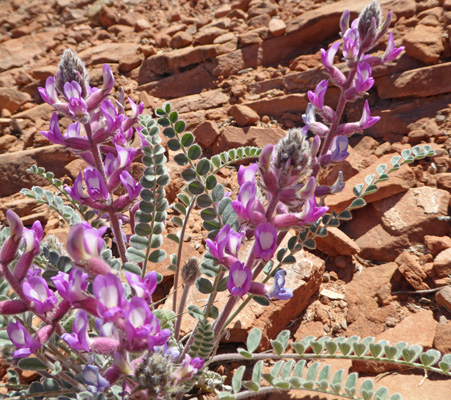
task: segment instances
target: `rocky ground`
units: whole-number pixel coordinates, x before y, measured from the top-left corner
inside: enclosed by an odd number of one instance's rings
[[[37,90],[55,70],[63,49],[75,49],[88,66],[92,84],[101,83],[103,62],[111,65],[119,86],[135,101],[143,101],[149,113],[167,99],[180,112],[208,156],[240,145],[262,146],[280,139],[287,128],[299,126],[308,101],[305,93],[324,78],[319,51],[338,39],[340,13],[350,8],[353,18],[367,4],[366,0],[323,1],[315,0],[242,0],[224,4],[215,0],[188,1],[100,0],[2,0],[0,16],[0,221],[9,207],[19,214],[27,225],[39,218],[48,232],[64,237],[67,228],[45,207],[17,193],[21,188],[44,183],[25,171],[36,162],[70,184],[84,165],[62,147],[51,145],[39,132],[48,128],[52,107],[42,103]],[[352,154],[340,168],[349,181],[346,190],[328,201],[332,210],[342,210],[352,201],[352,187],[404,149],[420,144],[429,144],[437,155],[403,167],[367,199],[369,205],[354,212],[354,219],[341,227],[332,229],[328,237],[317,242],[318,251],[303,254],[288,270],[288,282],[296,294],[290,302],[276,302],[269,307],[251,306],[231,328],[230,343],[243,342],[247,331],[256,325],[264,330],[266,340],[287,327],[297,340],[307,336],[372,336],[451,352],[451,243],[449,222],[439,218],[448,216],[451,197],[451,51],[451,0],[382,0],[383,11],[394,10],[392,28],[397,45],[405,45],[406,51],[397,61],[374,70],[375,84],[368,97],[374,114],[382,116],[380,122],[360,136],[351,139]],[[407,400],[450,399],[451,382],[433,376],[420,387],[421,375],[385,375],[380,382],[402,393]],[[205,236],[198,220],[192,221],[184,255],[198,255],[205,247]],[[167,164],[173,176],[168,195],[173,200],[182,183],[174,164]],[[363,100],[349,106],[344,117],[350,121],[359,119]],[[220,177],[229,188],[236,189],[235,169],[228,169]],[[332,168],[320,178],[328,184],[335,180],[338,169]],[[345,365],[368,373],[387,372],[382,368]],[[326,101],[332,106],[337,102],[338,90],[330,88]],[[172,274],[161,266],[166,290],[171,286]],[[184,329],[191,327],[187,317]],[[309,397],[318,400],[333,397]]]

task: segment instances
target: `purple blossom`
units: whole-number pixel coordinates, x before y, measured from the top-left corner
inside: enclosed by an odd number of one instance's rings
[[[348,147],[349,142],[347,137],[342,135],[341,135],[334,137],[334,138],[332,142],[330,150],[331,152],[331,162],[339,162],[343,161],[349,156]]]
[[[367,129],[372,126],[379,121],[380,117],[379,116],[373,117],[371,117],[371,111],[369,105],[368,100],[366,100],[363,109],[362,116],[359,122],[360,128],[363,129]]]
[[[258,168],[258,164],[255,163],[248,166],[249,167],[245,167],[242,165],[240,166],[238,172],[238,182],[241,187],[245,182],[250,182],[254,183],[256,178],[255,179]]]
[[[229,266],[236,261],[237,254],[241,245],[241,241],[244,234],[243,232],[238,233],[233,230],[227,223],[218,233],[214,241],[207,239],[206,242],[209,251],[214,257],[227,266]]]
[[[8,222],[10,235],[5,241],[2,246],[0,250],[0,262],[1,262],[7,265],[15,258],[20,242],[23,232],[23,224],[20,218],[16,213],[9,209],[6,212],[6,218]]]
[[[97,169],[88,167],[84,171],[85,176],[85,180],[87,187],[87,191],[90,197],[95,201],[103,201],[108,199],[109,195],[108,188],[101,174]]]
[[[307,107],[306,112],[302,117],[303,121],[308,128],[313,134],[318,136],[323,137],[327,135],[329,131],[329,127],[323,123],[316,121],[315,110],[313,104],[309,103]]]
[[[27,357],[34,353],[37,349],[41,348],[41,343],[36,339],[31,336],[31,335],[20,322],[10,322],[7,328],[7,333],[11,341],[19,350],[14,351],[13,356],[15,358],[20,358]]]
[[[255,257],[261,259],[265,260],[269,260],[273,257],[278,245],[277,244],[277,231],[270,222],[266,223],[259,224],[255,230],[255,240],[254,253]]]
[[[355,81],[355,87],[357,94],[361,94],[368,91],[374,84],[374,80],[371,76],[372,70],[369,64],[365,62],[361,62],[357,67],[357,71]]]
[[[129,272],[125,272],[128,282],[134,291],[136,296],[145,300],[150,304],[152,294],[153,294],[157,286],[157,275],[156,271],[151,271],[142,279],[139,275]]]
[[[251,285],[252,277],[252,273],[249,267],[245,266],[244,264],[239,261],[235,261],[230,268],[229,278],[227,283],[227,287],[232,296],[241,297],[248,293]]]
[[[275,274],[274,278],[274,282],[272,287],[270,286],[266,288],[268,298],[274,298],[282,300],[286,300],[290,299],[293,295],[292,290],[288,288],[284,288],[286,272],[283,270],[278,270]]]
[[[129,201],[131,201],[137,198],[140,194],[142,189],[142,185],[138,182],[136,182],[129,172],[125,171],[123,171],[120,175],[119,177],[122,184],[125,188],[127,190]]]
[[[401,46],[398,48],[396,48],[392,32],[390,32],[387,44],[387,47],[385,52],[381,60],[383,64],[390,62],[397,58],[401,52],[405,49],[405,46]]]
[[[60,271],[57,275],[51,278],[60,296],[64,299],[70,301],[71,305],[77,306],[79,302],[85,301],[88,297],[84,292],[86,292],[88,284],[88,275],[78,268],[74,268],[70,271],[69,275],[65,273]]]
[[[322,80],[317,86],[314,91],[315,92],[309,91],[307,92],[310,103],[312,103],[315,108],[319,110],[322,110],[324,106],[324,100],[328,85],[329,81],[327,80]]]
[[[59,102],[58,93],[57,95],[55,84],[55,77],[51,76],[50,76],[46,79],[45,88],[38,88],[38,90],[41,96],[44,101],[45,102],[51,105],[52,105]]]
[[[106,124],[109,132],[112,133],[116,131],[121,127],[123,120],[124,116],[117,113],[117,110],[109,100],[104,100],[101,104],[102,113],[105,118]]]
[[[14,269],[13,275],[18,281],[22,281],[26,276],[28,271],[32,264],[34,257],[39,253],[40,247],[40,243],[43,237],[43,229],[40,221],[35,221],[33,224],[31,229],[23,228],[23,237],[25,246],[24,250],[17,263]]]
[[[43,314],[48,311],[53,309],[57,303],[57,299],[54,292],[49,289],[47,283],[43,278],[36,276],[31,276],[26,279],[22,284],[24,295],[27,299],[31,301],[38,314]]]
[[[83,371],[83,378],[85,382],[88,386],[88,390],[94,393],[102,392],[111,385],[104,377],[100,375],[98,367],[93,365],[86,365]]]
[[[196,357],[193,360],[191,356],[190,357],[187,353],[179,369],[175,373],[176,378],[179,382],[183,380],[191,380],[194,376],[203,366],[205,362],[202,358]]]
[[[129,169],[130,165],[133,161],[135,156],[135,149],[133,148],[126,149],[123,147],[115,144],[115,150],[110,152],[106,157],[104,162],[105,166],[106,173],[108,177],[108,188],[114,189],[120,182],[120,176],[122,172]]]
[[[67,239],[66,248],[70,256],[77,262],[89,260],[94,257],[99,257],[102,249],[104,245],[104,241],[102,237],[108,227],[104,227],[97,230],[92,228],[90,224],[86,222],[82,222],[73,226],[70,231]]]
[[[66,144],[65,139],[60,130],[59,125],[59,121],[57,113],[53,113],[51,118],[49,128],[51,129],[48,131],[41,131],[41,134],[48,139],[51,143],[65,146]],[[50,76],[47,80],[51,78]],[[41,89],[43,88],[38,88]],[[41,95],[42,97],[42,92]]]
[[[344,32],[343,39],[344,39],[343,56],[348,60],[356,60],[358,57],[360,49],[360,40],[359,33],[357,28],[357,24],[358,20],[357,19],[352,22],[352,27]]]
[[[87,331],[88,323],[88,316],[86,312],[82,310],[80,310],[74,320],[72,328],[73,332],[72,334],[66,333],[62,334],[62,339],[66,341],[70,346],[72,348],[79,351],[83,351],[89,352],[89,339]]]
[[[336,41],[326,52],[324,49],[321,49],[321,59],[324,66],[326,70],[329,74],[336,85],[342,88],[346,81],[346,78],[342,72],[337,68],[333,64],[334,58],[340,46],[340,41]]]
[[[98,308],[97,310],[100,317],[107,321],[116,321],[121,316],[123,316],[127,303],[123,293],[123,287],[121,281],[114,275],[109,273],[104,276],[100,275],[95,278],[93,284],[93,293],[98,302]]]
[[[64,186],[64,188],[69,195],[69,196],[75,200],[83,203],[86,199],[89,199],[89,196],[85,194],[84,190],[83,189],[83,179],[82,174],[80,171],[75,179],[73,188],[72,188],[68,186]]]

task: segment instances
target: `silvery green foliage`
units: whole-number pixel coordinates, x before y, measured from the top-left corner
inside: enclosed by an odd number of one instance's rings
[[[164,223],[167,217],[168,202],[166,198],[165,186],[169,183],[170,179],[164,164],[168,161],[164,154],[165,150],[161,144],[160,131],[154,120],[149,115],[140,116],[141,133],[149,145],[143,147],[143,151],[144,155],[142,161],[146,168],[140,182],[143,188],[141,192],[141,201],[139,204],[139,209],[135,215],[136,222],[135,229],[135,233],[130,239],[130,246],[127,251],[127,257],[129,262],[124,264],[125,269],[138,274],[145,274],[147,270],[147,262],[157,263],[163,261],[166,255],[165,251],[159,248],[163,242],[163,237]]]
[[[249,380],[242,380],[247,367],[242,366],[237,369],[232,380],[232,390],[218,393],[219,399],[243,399],[252,396],[255,392],[262,393],[277,390],[290,390],[297,389],[332,394],[351,399],[374,400],[401,400],[400,394],[394,394],[388,397],[388,389],[383,386],[376,389],[372,379],[363,380],[358,390],[358,373],[347,374],[342,368],[331,375],[331,369],[329,365],[322,365],[316,361],[307,366],[307,361],[318,359],[341,359],[371,361],[375,361],[413,367],[442,374],[451,377],[451,354],[442,355],[436,350],[423,351],[423,347],[416,345],[410,346],[404,341],[391,346],[388,341],[383,340],[376,343],[374,337],[361,338],[356,336],[348,338],[336,338],[324,337],[317,339],[311,335],[298,342],[293,342],[289,344],[290,332],[286,330],[281,332],[276,339],[270,341],[274,353],[254,353],[260,344],[262,334],[258,328],[254,328],[249,334],[247,341],[247,349],[238,349],[240,356],[228,355],[221,355],[213,358],[212,363],[223,362],[228,358],[235,362],[250,360],[256,361],[255,365],[248,371],[253,378]],[[269,373],[263,372],[263,362],[268,359],[273,360],[273,365]],[[283,353],[289,345],[295,352]]]

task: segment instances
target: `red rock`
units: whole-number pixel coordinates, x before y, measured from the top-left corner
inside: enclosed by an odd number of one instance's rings
[[[329,256],[346,255],[351,255],[358,254],[360,250],[359,246],[341,230],[335,227],[331,227],[327,229],[328,235],[324,237],[316,237],[315,240],[317,249]]]
[[[96,46],[88,48],[78,53],[79,57],[88,65],[108,63],[118,63],[122,60],[131,58],[135,58],[137,53],[137,49],[138,45],[135,43],[103,43],[103,44]]]
[[[246,32],[238,36],[238,41],[241,46],[248,46],[253,44],[257,44],[263,41],[257,29],[252,31]]]
[[[324,334],[323,323],[319,321],[308,321],[310,322],[302,323],[298,329],[294,334],[294,339],[297,343],[303,339],[308,336],[314,336],[315,338],[319,338],[323,336],[324,336]]]
[[[214,41],[214,39],[228,32],[225,31],[225,30],[218,27],[212,26],[207,26],[209,27],[204,27],[199,30],[194,36],[194,40],[201,45],[212,44]]]
[[[270,15],[266,14],[263,14],[259,15],[249,19],[248,22],[249,27],[256,28],[268,27],[271,18]]]
[[[274,18],[270,20],[269,25],[269,30],[272,35],[277,36],[283,35],[286,31],[286,25],[284,21],[280,19],[276,18]]]
[[[443,77],[451,72],[451,63],[445,63],[434,65],[407,71],[397,74],[381,77],[376,79],[375,86],[377,89],[379,97],[383,99],[387,98],[412,97],[424,97],[436,95],[443,93],[449,93],[451,90],[451,83],[443,81]]]
[[[215,10],[214,14],[215,18],[219,18],[224,17],[228,14],[229,14],[232,9],[230,4],[224,4]]]
[[[216,89],[189,96],[182,97],[176,99],[171,102],[173,109],[177,110],[180,114],[185,113],[212,108],[218,107],[228,102],[229,98],[221,89]]]
[[[269,1],[251,1],[249,5],[248,14],[248,18],[252,18],[259,15],[266,14],[272,16],[276,15],[278,10],[278,6],[276,4],[272,3]]]
[[[99,16],[101,24],[105,27],[109,27],[117,23],[118,21],[118,16],[116,12],[111,8],[107,6],[105,4],[101,7],[100,11]]]
[[[426,235],[424,239],[425,239],[425,243],[430,252],[435,256],[442,251],[446,249],[451,248],[451,238],[448,236],[441,237],[429,235]]]
[[[447,248],[439,253],[435,258],[434,261],[434,268],[437,273],[438,277],[445,277],[451,274],[451,248]]]
[[[143,17],[141,17],[136,20],[134,24],[134,29],[139,32],[143,31],[148,30],[151,28],[151,25],[147,18]]]
[[[212,42],[215,44],[222,44],[231,41],[236,41],[237,44],[238,42],[238,40],[234,34],[235,33],[229,32],[216,37],[215,40]]]
[[[449,286],[445,286],[440,290],[436,293],[436,300],[438,305],[445,308],[448,312],[451,312],[451,287]],[[449,281],[446,283],[449,285]]]
[[[434,348],[439,351],[443,354],[447,354],[451,353],[451,320],[446,323],[442,324],[438,324],[435,334],[434,343]]]
[[[191,44],[193,40],[193,36],[187,32],[185,31],[180,31],[175,34],[172,38],[170,44],[171,47],[175,49],[179,49],[187,46]]]
[[[142,58],[138,55],[136,54],[133,56],[128,57],[130,58],[125,58],[119,61],[119,71],[123,73],[126,73],[140,66],[142,62]]]
[[[193,134],[195,137],[197,143],[206,148],[212,145],[216,140],[220,134],[219,130],[216,123],[212,121],[205,121],[193,130]]]
[[[8,88],[0,88],[0,107],[6,109],[13,114],[17,112],[24,103],[31,100],[31,95],[27,94],[10,87]]]
[[[404,165],[397,171],[392,172],[388,181],[381,182],[377,184],[378,190],[374,193],[365,197],[365,201],[368,203],[380,200],[398,193],[403,192],[414,186],[416,182],[414,173],[408,165]],[[330,207],[330,210],[337,211],[343,211],[352,202],[355,197],[353,190],[354,186],[358,184],[363,183],[366,176],[376,173],[376,165],[385,164],[390,168],[390,161],[394,154],[388,154],[380,158],[374,166],[374,164],[355,175],[350,179],[346,183],[345,189],[342,192],[326,198],[326,205]]]
[[[411,31],[403,37],[402,44],[406,47],[405,52],[411,57],[419,60],[427,64],[435,63],[439,58],[444,49],[442,41],[442,32],[441,27],[427,26],[419,24]]]
[[[260,115],[276,116],[280,116],[286,112],[293,112],[298,113],[305,112],[308,102],[307,96],[304,94],[291,94],[283,96],[277,97],[269,99],[264,99],[258,100],[251,102],[247,102],[245,105],[251,108],[255,111]]]
[[[398,269],[405,278],[411,285],[415,290],[425,290],[429,289],[429,285],[423,280],[427,279],[427,275],[418,261],[413,255],[406,251],[405,251],[395,260],[398,265]]]
[[[449,172],[445,172],[436,175],[437,183],[437,187],[451,192],[451,173]]]
[[[18,140],[14,135],[6,134],[2,136],[0,136],[0,153],[2,153],[6,152],[16,144]]]
[[[229,113],[234,119],[236,121],[237,125],[241,127],[251,125],[259,120],[259,115],[255,111],[248,107],[244,105],[233,105],[229,111]]]
[[[281,138],[285,137],[285,132],[279,128],[270,128],[256,127],[240,128],[231,126],[227,126],[221,131],[221,135],[211,148],[215,154],[237,147],[246,146],[255,146],[263,148],[267,143],[276,144]]]

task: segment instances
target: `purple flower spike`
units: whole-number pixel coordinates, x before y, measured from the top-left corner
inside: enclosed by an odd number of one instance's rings
[[[39,314],[43,314],[48,311],[53,309],[57,303],[57,299],[53,291],[48,288],[47,282],[43,278],[36,276],[31,276],[24,281],[22,285],[23,291],[26,298],[32,302],[36,310]]]
[[[130,202],[131,201],[135,199],[140,195],[142,188],[141,184],[140,183],[135,181],[133,177],[127,171],[123,171],[120,175],[120,180],[123,185],[127,191],[129,198]]]
[[[88,386],[88,390],[94,393],[102,392],[111,385],[104,377],[100,375],[98,367],[93,365],[86,365],[83,371],[83,378],[85,382]]]
[[[313,105],[316,109],[321,110],[324,106],[324,100],[328,85],[328,80],[322,80],[316,87],[314,92],[310,91],[308,91],[308,96],[309,100]]]
[[[55,84],[55,77],[51,76],[50,76],[46,79],[45,88],[38,88],[38,90],[41,96],[44,101],[45,102],[51,105],[52,105],[59,102],[58,95],[56,91]]]
[[[361,130],[362,129],[367,129],[372,126],[379,121],[380,117],[379,116],[373,117],[371,117],[371,113],[368,101],[366,99],[363,109],[361,120],[359,122]]]
[[[273,257],[275,252],[277,248],[277,231],[272,224],[268,222],[268,223],[259,224],[255,230],[255,242],[254,253],[255,257],[260,259],[269,260]]]
[[[273,286],[267,288],[267,294],[269,298],[275,298],[281,300],[286,300],[290,299],[293,295],[292,290],[288,288],[284,288],[285,282],[285,277],[286,273],[284,270],[280,270],[275,273]]]
[[[128,272],[124,272],[130,285],[134,290],[136,296],[145,300],[149,303],[151,301],[151,297],[155,290],[157,286],[157,274],[155,271],[151,271],[144,277],[144,281],[139,275]]]
[[[251,285],[252,277],[252,273],[249,267],[245,266],[244,264],[237,260],[230,268],[229,279],[227,283],[227,287],[232,296],[241,297],[248,293]]]
[[[87,331],[88,323],[88,316],[86,312],[81,309],[74,320],[73,327],[73,334],[65,333],[61,335],[62,339],[66,341],[72,348],[76,350],[89,352],[89,339]]]
[[[98,302],[98,313],[100,317],[107,321],[116,321],[119,317],[123,315],[124,310],[127,306],[127,302],[123,294],[123,286],[119,279],[113,274],[110,273],[105,276],[100,275],[95,278],[93,284],[93,293]]]
[[[11,341],[19,350],[14,351],[13,356],[15,358],[20,358],[27,357],[34,353],[37,349],[41,348],[41,343],[30,334],[20,322],[11,322],[7,328],[7,333]]]
[[[87,191],[90,197],[95,201],[103,201],[107,199],[109,195],[108,188],[105,183],[101,174],[97,169],[91,168],[87,168],[84,170],[85,176],[85,180],[87,187]]]

